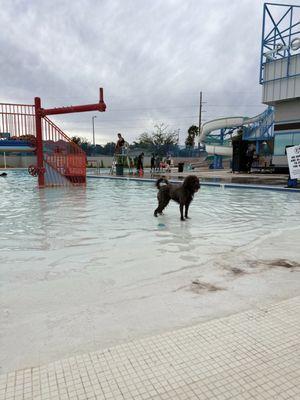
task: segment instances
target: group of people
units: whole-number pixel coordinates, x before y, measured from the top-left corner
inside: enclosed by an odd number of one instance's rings
[[[171,157],[172,156],[168,155],[165,160],[162,160],[160,156],[157,154],[152,153],[151,160],[150,159],[151,167],[151,173],[155,172],[159,172],[162,170],[160,169],[165,169],[168,171],[172,170],[171,169],[171,162],[172,162]]]
[[[142,152],[139,156],[134,159],[130,158],[132,157],[128,157],[129,159],[130,167],[132,168],[136,167],[137,171],[140,175],[143,174],[144,168],[144,153]],[[125,155],[126,145],[127,144],[121,133],[118,133],[117,136],[118,138],[115,147],[115,155]]]
[[[171,164],[172,160],[169,154],[164,160],[157,154],[152,153],[150,162],[151,166],[150,173],[159,172],[163,169],[169,171],[171,170]],[[144,171],[144,152],[141,152],[134,160],[130,159],[131,168],[135,166],[139,175],[143,175]],[[119,132],[117,135],[118,137],[115,148],[115,154],[120,155],[125,154],[126,141]]]

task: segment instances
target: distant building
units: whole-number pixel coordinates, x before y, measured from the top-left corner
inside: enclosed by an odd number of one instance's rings
[[[274,144],[273,163],[277,169],[287,168],[287,161],[285,150],[287,146],[296,145],[300,145],[300,30],[300,5],[279,5],[267,3],[264,7],[260,80],[263,87],[262,103],[274,106]]]

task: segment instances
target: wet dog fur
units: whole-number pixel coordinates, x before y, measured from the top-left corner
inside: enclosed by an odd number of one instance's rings
[[[190,204],[193,199],[195,193],[200,189],[199,177],[192,175],[185,178],[182,184],[171,184],[167,179],[163,178],[158,179],[156,183],[156,187],[158,188],[158,192],[157,196],[158,200],[158,206],[153,213],[156,218],[158,214],[162,214],[163,210],[168,204],[170,200],[173,200],[179,204],[181,221],[183,221],[188,218],[188,212]]]

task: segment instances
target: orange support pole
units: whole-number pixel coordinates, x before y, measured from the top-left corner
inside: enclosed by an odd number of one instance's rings
[[[103,112],[106,110],[106,106],[103,95],[103,89],[100,87],[99,96],[99,102],[94,104],[82,105],[45,109],[41,107],[41,99],[38,97],[35,98],[35,113],[36,135],[36,149],[37,159],[38,181],[39,187],[45,187],[45,179],[44,174],[45,172],[44,165],[43,142],[42,119],[49,115],[65,114],[78,112],[97,111]],[[75,164],[76,173],[80,175],[77,176],[69,172],[74,170],[73,165],[70,170],[70,166],[66,165],[65,172],[61,174],[70,180],[79,179],[80,183],[85,182],[85,165],[81,166],[82,158],[81,153],[78,157],[78,160],[69,156],[69,160],[74,163],[75,159],[78,163],[78,168]],[[51,158],[47,152],[45,163],[51,164]],[[53,123],[47,119],[45,121],[48,125],[52,123],[52,131],[54,130],[58,131],[57,127],[53,128]],[[47,136],[50,132],[44,131],[44,139],[49,140]],[[55,168],[56,164],[52,159],[52,167]],[[57,162],[58,158],[56,153],[55,159]],[[60,130],[59,134],[61,137],[62,133]],[[82,152],[84,155],[84,153],[81,149],[78,153]],[[50,140],[54,140],[52,136]],[[82,170],[84,170],[84,174],[82,174]],[[72,147],[76,146],[74,143]],[[67,138],[70,142],[72,141]],[[66,136],[64,138],[65,141]]]
[[[42,125],[41,104],[41,100],[38,96],[35,99],[35,112],[36,134],[36,149],[37,157],[38,177],[38,181],[39,187],[44,187],[45,182],[44,177],[43,168],[44,164],[43,155],[43,150],[42,129]]]

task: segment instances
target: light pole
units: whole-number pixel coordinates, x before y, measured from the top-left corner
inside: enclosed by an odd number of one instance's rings
[[[93,147],[95,147],[95,130],[94,123],[94,119],[98,117],[97,116],[93,116],[92,119],[93,134]]]
[[[178,134],[177,141],[177,157],[179,155],[179,151],[180,149],[179,145],[180,141],[180,129],[178,129],[177,134]]]

